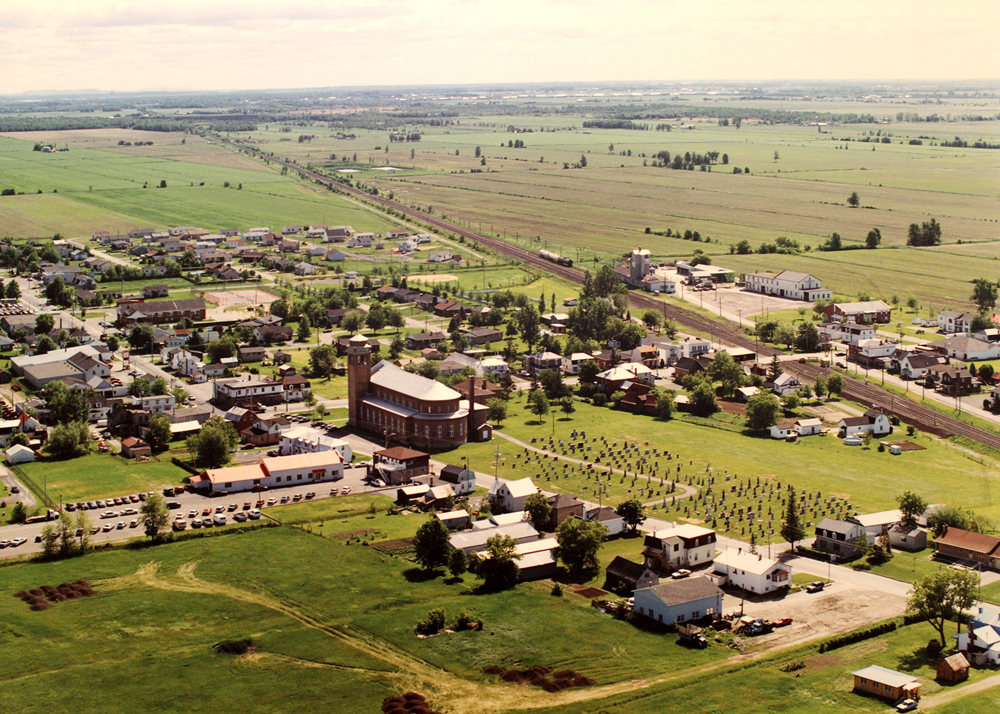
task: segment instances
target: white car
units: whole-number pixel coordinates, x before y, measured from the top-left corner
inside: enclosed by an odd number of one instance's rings
[[[247,514],[250,520],[257,520],[261,518],[261,514],[260,510],[256,509],[252,509]]]

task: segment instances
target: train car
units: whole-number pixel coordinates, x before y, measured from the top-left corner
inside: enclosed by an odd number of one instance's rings
[[[572,267],[573,263],[572,259],[564,257],[550,251],[543,249],[539,250],[539,257],[552,262],[569,267]]]

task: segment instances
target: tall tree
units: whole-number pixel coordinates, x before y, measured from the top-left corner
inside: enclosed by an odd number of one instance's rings
[[[646,519],[645,508],[640,500],[634,498],[621,502],[615,509],[616,514],[620,516],[631,532],[634,533],[638,527],[644,523]]]
[[[998,295],[998,290],[997,285],[983,278],[978,278],[973,281],[974,286],[971,298],[973,302],[977,305],[979,312],[983,314],[990,312],[995,308]]]
[[[485,545],[484,557],[472,556],[473,560],[470,569],[483,581],[483,588],[488,591],[497,591],[513,587],[517,582],[519,575],[519,569],[516,561],[521,558],[520,554],[515,553],[517,542],[511,536],[499,534],[488,538]]]
[[[721,382],[724,395],[730,396],[742,385],[744,375],[743,371],[730,354],[724,351],[719,351],[710,365],[708,372],[713,380]]]
[[[777,397],[771,391],[758,393],[748,399],[746,409],[747,428],[754,432],[762,432],[767,430],[777,422],[781,412],[781,406]]]
[[[297,330],[297,339],[301,342],[307,342],[312,333],[311,324],[308,315],[302,314],[299,319]]]
[[[859,196],[856,191],[851,193],[847,200],[848,205],[853,208],[859,207],[860,201]]]
[[[938,632],[942,646],[947,644],[944,629],[948,621],[958,619],[961,614],[975,603],[979,577],[977,572],[970,570],[939,569],[933,572],[913,585],[907,600],[907,611],[925,617]]]
[[[843,378],[840,374],[834,373],[829,376],[826,386],[827,391],[831,398],[837,397],[842,393],[844,386]]]
[[[558,555],[572,576],[578,577],[593,573],[599,569],[599,562],[597,556],[608,532],[607,528],[598,522],[575,518],[570,518],[561,523],[556,531],[556,536],[559,546]]]
[[[168,447],[171,435],[170,426],[170,418],[165,414],[155,414],[150,420],[148,430],[150,445],[155,451],[163,451]]]
[[[432,570],[447,564],[451,548],[449,541],[450,535],[448,529],[441,520],[431,517],[418,528],[412,542],[415,551],[414,560],[426,570]]]
[[[780,532],[781,536],[791,545],[793,553],[795,548],[795,543],[804,539],[805,535],[805,530],[800,521],[799,516],[797,502],[797,494],[793,486],[789,484],[786,494],[786,507],[782,526]]]
[[[169,511],[163,498],[159,493],[155,492],[147,496],[140,507],[139,522],[144,528],[146,535],[157,540],[161,535],[169,529]]]
[[[880,245],[881,239],[881,234],[878,228],[874,228],[866,235],[866,247],[869,249],[875,249]]]
[[[550,407],[549,401],[543,390],[539,389],[531,392],[528,397],[528,409],[539,418],[539,422],[549,413]]]
[[[529,304],[522,308],[518,314],[516,319],[522,341],[523,339],[526,344],[530,353],[534,344],[538,342],[541,336],[541,321],[539,313],[534,305]]]
[[[541,493],[533,493],[525,499],[523,509],[529,516],[536,529],[541,529],[547,525],[551,518],[553,509],[546,496]]]

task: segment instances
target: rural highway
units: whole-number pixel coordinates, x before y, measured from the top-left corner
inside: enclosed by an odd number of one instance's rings
[[[479,234],[391,200],[376,196],[290,162],[269,156],[268,160],[282,165],[351,196],[399,212],[408,217],[479,243],[489,249],[578,284],[583,284],[584,271],[578,268],[560,265],[541,258],[537,253],[495,237]],[[847,375],[844,375],[843,396],[867,406],[884,410],[921,430],[944,437],[961,436],[1000,451],[1000,435],[974,426]],[[727,344],[752,350],[764,358],[788,355],[779,350],[758,344],[744,333],[742,329],[728,321],[711,319],[677,305],[669,304],[650,295],[631,291],[630,298],[634,308],[656,310],[680,325],[706,333]],[[783,364],[784,369],[798,377],[814,381],[821,376],[825,378],[839,372],[813,364],[791,360]],[[266,158],[258,149],[240,144],[238,148],[252,152],[260,159]]]

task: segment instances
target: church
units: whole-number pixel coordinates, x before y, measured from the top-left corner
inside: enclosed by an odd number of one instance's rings
[[[376,434],[390,441],[429,451],[453,448],[471,441],[489,441],[492,436],[492,428],[487,422],[487,408],[475,402],[466,395],[440,382],[414,374],[384,360],[372,367],[371,350],[367,338],[356,334],[349,342],[347,350],[348,372],[349,425]]]

